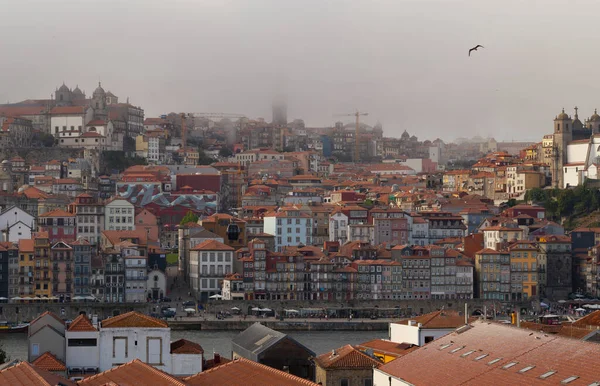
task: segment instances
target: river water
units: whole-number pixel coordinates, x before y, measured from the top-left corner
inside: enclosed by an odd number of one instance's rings
[[[313,351],[318,355],[347,344],[357,344],[378,338],[387,338],[387,331],[300,331],[287,334]],[[175,340],[183,338],[200,344],[203,348],[205,352],[205,358],[212,358],[212,353],[216,352],[227,358],[231,358],[231,339],[238,335],[239,331],[178,331],[171,331],[171,340]],[[18,359],[27,360],[27,333],[22,334],[4,334],[0,335],[0,345],[7,353],[11,359]]]

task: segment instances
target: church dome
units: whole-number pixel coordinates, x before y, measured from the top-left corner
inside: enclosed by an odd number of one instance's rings
[[[72,90],[73,94],[78,95],[83,95],[83,93],[79,88],[77,85],[76,87],[73,91]]]
[[[94,96],[99,95],[105,95],[105,91],[104,90],[101,86],[101,84],[99,81],[99,85],[95,90],[93,94]]]
[[[590,121],[594,122],[599,121],[600,121],[600,115],[597,114],[597,109],[595,109],[594,114],[590,117]]]
[[[556,117],[556,120],[566,120],[570,119],[568,115],[565,113],[564,108],[563,108],[561,113]]]
[[[402,135],[401,138],[402,140],[406,140],[410,139],[410,137],[409,133],[405,130]]]
[[[68,87],[63,83],[61,87],[57,90],[60,92],[68,92],[70,91]]]

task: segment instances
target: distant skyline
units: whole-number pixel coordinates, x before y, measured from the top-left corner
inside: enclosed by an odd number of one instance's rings
[[[552,132],[552,119],[563,109],[571,116],[577,104],[582,122],[600,105],[600,89],[595,48],[600,44],[596,17],[600,12],[600,2],[577,1],[384,0],[380,1],[326,0],[220,0],[173,0],[80,1],[0,0],[3,18],[0,28],[2,60],[0,64],[0,103],[31,98],[47,98],[64,81],[71,89],[77,84],[90,95],[99,81],[123,101],[128,97],[132,103],[142,106],[149,117],[173,111],[240,113],[270,121],[273,98],[284,94],[288,103],[288,119],[302,118],[311,127],[331,126],[338,118],[333,115],[358,110],[370,112],[363,122],[373,125],[380,120],[386,136],[400,136],[404,129],[422,139],[452,141],[459,137],[490,136],[499,140],[540,141],[542,136]],[[485,46],[468,57],[468,49],[478,44]]]

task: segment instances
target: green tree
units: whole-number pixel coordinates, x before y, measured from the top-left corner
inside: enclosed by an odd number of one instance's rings
[[[191,222],[197,223],[200,217],[193,212],[192,211],[188,211],[182,220],[181,219],[180,225],[183,225],[188,223]]]
[[[198,164],[201,165],[209,165],[215,162],[215,160],[207,155],[206,154],[202,148],[200,148],[198,149],[199,157]]]
[[[6,362],[10,361],[10,358],[4,349],[3,346],[0,345],[0,364],[6,363]]]
[[[231,157],[233,154],[231,149],[227,147],[222,147],[219,151],[219,156],[224,158]]]

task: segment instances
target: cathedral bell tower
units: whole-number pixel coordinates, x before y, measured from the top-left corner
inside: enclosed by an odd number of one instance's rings
[[[567,144],[572,141],[572,119],[565,113],[563,108],[561,113],[554,118],[554,124],[553,159],[552,157],[553,188],[564,188],[564,177],[563,173],[564,164],[568,164],[567,153]]]

